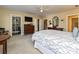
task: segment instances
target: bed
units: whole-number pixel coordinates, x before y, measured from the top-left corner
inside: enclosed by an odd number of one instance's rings
[[[79,54],[79,41],[75,40],[73,37],[71,32],[67,32],[54,30],[41,30],[43,31],[35,32],[32,37],[32,41],[34,42],[34,48],[36,48],[42,52],[44,54]]]

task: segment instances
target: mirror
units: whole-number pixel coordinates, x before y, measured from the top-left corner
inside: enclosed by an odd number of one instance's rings
[[[54,16],[52,20],[53,26],[58,26],[59,24],[59,18],[56,16]]]

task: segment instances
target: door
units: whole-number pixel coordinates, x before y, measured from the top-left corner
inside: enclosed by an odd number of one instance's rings
[[[13,16],[12,19],[12,33],[13,35],[20,34],[21,34],[21,17],[19,17]]]
[[[78,27],[78,18],[72,18],[72,29],[75,27],[79,28]]]
[[[74,27],[77,27],[78,29],[78,16],[76,15],[72,15],[74,16],[69,16],[68,19],[68,32],[72,32]]]
[[[39,18],[37,21],[37,28],[38,26],[37,31],[39,31]]]
[[[47,20],[48,19],[44,20],[44,29],[47,29]]]

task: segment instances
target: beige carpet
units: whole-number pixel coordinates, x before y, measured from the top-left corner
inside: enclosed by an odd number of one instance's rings
[[[31,41],[32,35],[26,35],[22,36],[18,35],[13,36],[11,39],[8,40],[8,45],[7,49],[8,47],[8,52],[6,53],[11,54],[40,54],[40,52],[36,49],[33,47],[33,42]],[[2,53],[2,46],[0,44],[0,53]]]

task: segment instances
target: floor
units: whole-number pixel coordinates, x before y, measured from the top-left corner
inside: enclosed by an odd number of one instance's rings
[[[20,35],[16,35],[12,37],[12,38],[8,40],[8,45],[7,49],[8,47],[8,52],[6,53],[11,54],[40,54],[40,52],[36,49],[33,47],[33,42],[31,41],[32,35],[26,35],[22,36]],[[0,46],[0,53],[2,53],[1,48],[2,50],[2,46]]]

